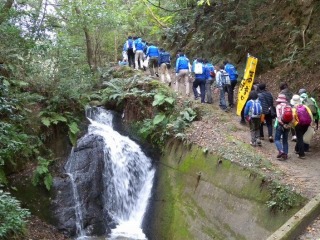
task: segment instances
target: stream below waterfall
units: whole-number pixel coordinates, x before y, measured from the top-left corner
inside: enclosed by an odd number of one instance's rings
[[[70,196],[73,196],[73,206],[66,206],[64,212],[71,212],[74,222],[70,223],[71,228],[75,228],[74,234],[77,240],[116,239],[147,239],[142,227],[143,220],[151,194],[154,179],[155,169],[152,165],[152,160],[146,156],[137,143],[115,131],[113,127],[113,113],[102,108],[91,108],[87,110],[87,117],[90,122],[87,134],[78,140],[77,146],[72,151],[65,166],[68,184],[71,189]],[[59,221],[70,221],[66,216]],[[94,150],[101,145],[101,151]]]

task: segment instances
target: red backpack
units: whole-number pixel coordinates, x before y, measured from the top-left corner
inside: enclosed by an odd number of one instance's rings
[[[293,119],[293,115],[292,108],[290,105],[286,105],[282,108],[282,112],[281,121],[286,124],[290,123]]]

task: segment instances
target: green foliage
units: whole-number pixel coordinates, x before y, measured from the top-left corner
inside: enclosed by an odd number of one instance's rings
[[[210,6],[210,0],[201,0],[197,1],[197,4],[200,6],[204,4],[206,4]]]
[[[143,89],[142,90],[144,81],[148,81],[150,80],[137,75],[134,76],[127,79],[112,79],[106,83],[106,88],[99,93],[102,95],[103,102],[114,101],[116,101],[118,105],[126,99],[133,97],[150,98],[156,93],[152,92],[148,92]],[[94,93],[94,97],[96,94],[98,93]]]
[[[45,159],[41,157],[38,157],[38,165],[35,171],[32,179],[32,183],[35,185],[42,184],[43,182],[47,190],[50,190],[53,182],[53,180],[52,176],[49,171],[49,167],[52,162],[52,160]]]
[[[164,104],[165,103],[167,103],[171,105],[171,106],[175,103],[175,99],[173,97],[169,97],[167,96],[163,93],[159,93],[154,96],[154,100],[152,104],[152,106],[160,106]]]
[[[77,135],[80,131],[77,124],[76,120],[70,112],[64,112],[63,115],[58,113],[45,110],[39,113],[39,117],[41,117],[41,123],[47,127],[49,127],[52,125],[56,125],[60,123],[66,124],[68,127],[68,132],[69,138],[72,144],[75,145],[77,139]]]
[[[183,109],[176,105],[176,101],[175,94],[166,86],[157,81],[138,75],[132,77],[120,79],[112,79],[105,83],[106,88],[103,90],[92,95],[95,98],[101,98],[103,102],[115,101],[120,106],[124,106],[126,101],[127,103],[135,102],[135,108],[139,104],[139,113],[151,108],[149,111],[153,112],[152,118],[145,118],[135,124],[141,137],[154,143],[159,146],[163,146],[165,141],[169,136],[173,136],[183,138],[183,130],[195,119],[196,115],[194,110],[187,106]],[[139,114],[137,113],[129,113],[132,114]],[[102,95],[100,97],[96,95]]]
[[[272,210],[270,211],[276,212],[280,211],[281,212],[285,212],[291,209],[291,208],[300,206],[302,203],[302,197],[293,192],[288,186],[284,186],[274,182],[268,187],[271,192],[271,196],[269,201],[267,202],[267,206]]]
[[[184,139],[184,135],[183,132],[196,117],[196,112],[191,109],[192,108],[188,107],[179,111],[177,115],[174,111],[178,109],[173,109],[169,112],[166,112],[167,116],[163,113],[159,113],[152,119],[145,119],[141,125],[140,132],[143,138],[147,139],[149,138],[159,146],[163,146],[167,137],[172,136],[180,139]]]
[[[20,207],[20,202],[10,195],[9,193],[5,192],[1,189],[0,190],[0,238],[3,239],[12,239],[16,236],[23,234],[23,233],[25,229],[26,222],[26,218],[30,216],[30,212],[27,210]]]
[[[10,163],[12,165],[16,165],[20,159],[30,159],[33,155],[38,153],[37,149],[40,143],[36,137],[28,135],[12,124],[0,121],[0,166]]]

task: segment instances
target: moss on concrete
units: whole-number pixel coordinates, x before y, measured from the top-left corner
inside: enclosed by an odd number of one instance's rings
[[[214,154],[204,152],[201,148],[191,145],[187,146],[178,141],[169,142],[164,155],[161,160],[158,183],[156,187],[157,199],[162,198],[155,203],[154,236],[159,239],[262,239],[267,237],[280,226],[297,211],[298,207],[294,208],[287,212],[273,214],[265,203],[271,198],[270,189],[266,187],[265,177],[257,172],[241,166]],[[305,199],[299,198],[302,204]]]

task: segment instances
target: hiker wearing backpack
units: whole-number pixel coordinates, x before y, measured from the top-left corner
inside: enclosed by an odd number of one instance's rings
[[[272,122],[273,118],[272,118],[270,110],[273,106],[273,99],[274,101],[272,94],[268,91],[266,89],[266,84],[264,83],[262,83],[258,85],[260,92],[259,90],[258,96],[262,106],[262,113],[264,114],[264,118],[268,131],[268,138],[270,142],[273,142],[273,129]],[[264,139],[264,130],[263,132],[264,121],[262,121],[260,127],[260,139]]]
[[[135,58],[135,69],[138,70],[140,65],[140,68],[143,68],[143,64],[144,54],[143,52],[144,48],[144,43],[143,43],[141,38],[138,38],[134,43],[133,50],[134,48]]]
[[[222,110],[227,111],[227,107],[225,98],[225,94],[227,87],[228,83],[230,86],[230,78],[226,77],[227,75],[227,74],[224,69],[224,66],[222,65],[215,65],[216,74],[215,79],[216,77],[216,88],[218,88],[219,92],[219,101],[220,99],[219,105]]]
[[[275,101],[276,101],[277,105],[276,106],[276,120],[274,125],[275,127],[275,136],[274,140],[277,150],[278,150],[277,159],[282,160],[286,160],[288,157],[288,152],[289,148],[288,141],[288,137],[292,122],[293,118],[292,108],[290,104],[289,104],[285,95],[280,93]]]
[[[197,87],[200,87],[200,89],[201,103],[205,103],[205,93],[206,75],[206,69],[202,59],[197,59],[197,61],[194,65],[192,69],[192,73],[193,71],[195,75],[195,79],[192,86],[194,94],[195,99],[198,99],[199,95],[198,94]]]
[[[127,44],[126,42],[123,46],[122,57],[123,57],[122,61],[124,62],[128,62],[127,48]]]
[[[158,67],[159,49],[154,44],[150,43],[149,48],[148,46],[146,54],[149,60],[149,64],[148,65],[150,72],[151,76],[152,76],[156,75],[157,77],[159,76],[158,71]]]
[[[214,66],[205,59],[204,60],[205,68],[206,80],[205,87],[206,103],[211,104],[213,103],[212,91],[211,87],[213,83],[213,79],[215,78]]]
[[[249,123],[250,128],[251,138],[250,144],[253,146],[261,146],[260,133],[260,126],[261,120],[262,108],[260,100],[258,98],[258,93],[254,90],[250,92],[249,96],[250,100],[246,103],[244,113],[245,118]]]
[[[126,42],[126,47],[127,51],[128,61],[130,67],[134,67],[134,53],[133,48],[134,42],[132,36],[129,36],[127,41]]]
[[[314,121],[316,125],[316,129],[318,129],[320,114],[320,110],[316,101],[314,98],[308,96],[307,91],[304,89],[300,89],[299,92],[300,97],[302,104],[306,105],[311,111],[313,116]]]
[[[305,157],[305,148],[303,138],[303,136],[311,124],[313,120],[313,118],[311,110],[305,105],[301,104],[300,96],[298,95],[293,95],[292,100],[291,98],[291,103],[294,107],[293,108],[293,125],[295,129],[297,140],[295,147],[295,152],[297,153],[299,158],[304,159]]]
[[[229,107],[231,107],[231,109],[234,105],[234,89],[237,83],[238,73],[236,67],[230,63],[227,60],[223,62],[224,66],[224,70],[229,74],[230,80],[230,84],[228,87],[228,99]]]
[[[175,90],[177,94],[179,93],[179,89],[181,89],[181,87],[182,81],[185,85],[186,96],[190,96],[190,88],[189,75],[191,71],[191,67],[189,59],[187,58],[183,52],[180,52],[179,56],[176,61],[176,79]]]
[[[163,48],[160,49],[159,60],[159,67],[160,79],[162,83],[167,83],[170,87],[171,85],[171,79],[170,75],[169,70],[171,67],[171,63],[170,65],[171,59],[170,53],[166,52]]]
[[[292,98],[293,94],[289,89],[288,84],[285,82],[281,82],[279,86],[280,90],[280,93],[285,95],[288,102],[289,103]],[[296,142],[296,135],[294,127],[293,126],[290,130],[292,136],[291,141],[292,141]]]

